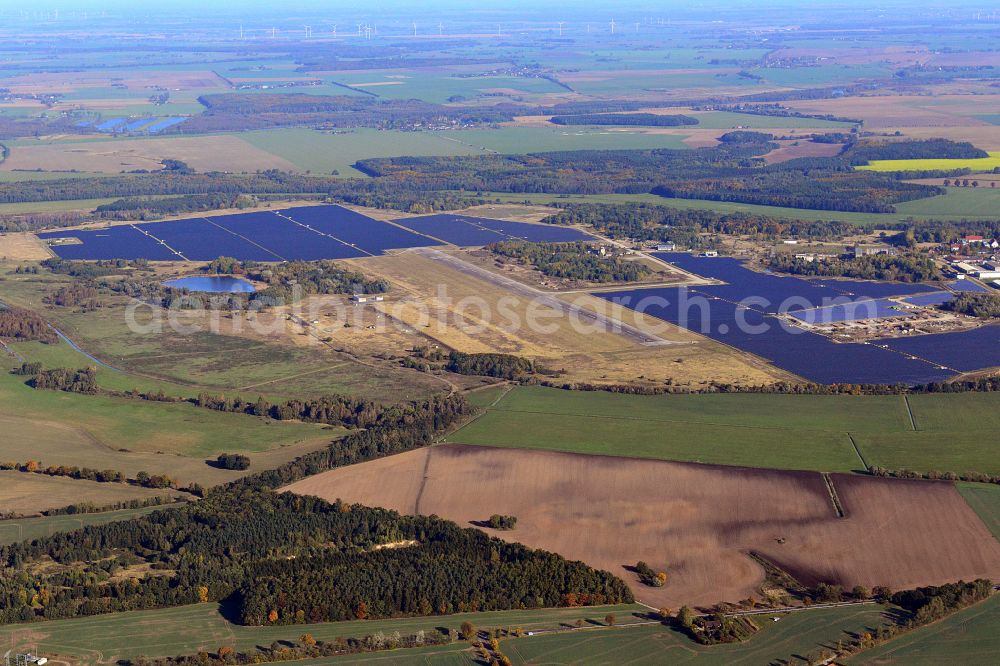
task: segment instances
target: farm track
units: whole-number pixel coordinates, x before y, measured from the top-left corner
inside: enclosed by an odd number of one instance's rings
[[[681,344],[689,344],[669,341],[642,331],[615,318],[568,303],[550,294],[503,276],[496,274],[467,262],[461,259],[432,248],[417,248],[412,250],[420,256],[445,265],[463,274],[501,288],[567,315],[572,315],[601,326],[604,331],[614,333],[645,346],[659,346]]]

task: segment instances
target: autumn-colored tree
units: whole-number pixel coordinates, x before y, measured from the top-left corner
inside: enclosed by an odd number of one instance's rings
[[[269,622],[276,622],[278,619],[278,613],[276,610],[272,609],[268,614],[268,618]]]
[[[367,618],[369,614],[368,604],[364,601],[360,601],[357,606],[355,610],[355,617],[360,620],[368,619]]]
[[[609,626],[614,626],[616,622],[616,617],[614,613],[606,615],[605,620],[605,624]]]
[[[460,630],[463,637],[467,640],[471,640],[476,637],[476,632],[475,627],[472,623],[468,621],[464,621],[460,626]]]
[[[661,571],[657,573],[655,577],[656,582],[654,586],[661,587],[667,582],[668,577],[666,573]]]
[[[658,614],[661,620],[665,621],[669,619],[672,613],[670,608],[666,607],[658,609]]]
[[[418,607],[418,611],[422,616],[431,615],[433,611],[430,601],[426,597],[422,597],[419,602]]]
[[[200,603],[204,603],[208,602],[209,598],[209,588],[206,586],[198,586],[197,591],[198,599]]]
[[[312,647],[316,645],[317,641],[310,633],[304,633],[300,638],[301,643],[308,647]]]
[[[25,470],[28,472],[36,472],[40,467],[40,463],[34,460],[30,460],[25,463]]]
[[[226,645],[228,646],[223,646],[219,648],[217,654],[219,659],[223,659],[228,656],[234,652],[234,647]]]

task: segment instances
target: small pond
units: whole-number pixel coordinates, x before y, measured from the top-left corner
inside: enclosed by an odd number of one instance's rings
[[[163,282],[165,286],[181,289],[186,289],[192,292],[219,293],[249,293],[257,291],[253,284],[243,279],[230,276],[190,276]]]

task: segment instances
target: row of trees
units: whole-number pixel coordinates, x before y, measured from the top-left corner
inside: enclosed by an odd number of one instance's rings
[[[550,122],[561,125],[637,126],[658,127],[670,127],[690,125],[697,125],[699,121],[695,117],[679,114],[626,113],[601,113],[597,114],[561,115],[550,117]]]

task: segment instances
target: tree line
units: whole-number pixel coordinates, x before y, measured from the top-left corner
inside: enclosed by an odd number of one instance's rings
[[[690,125],[696,125],[700,122],[696,117],[680,114],[626,113],[600,113],[596,114],[560,115],[550,117],[550,122],[560,125],[636,126],[659,127],[670,127]]]

